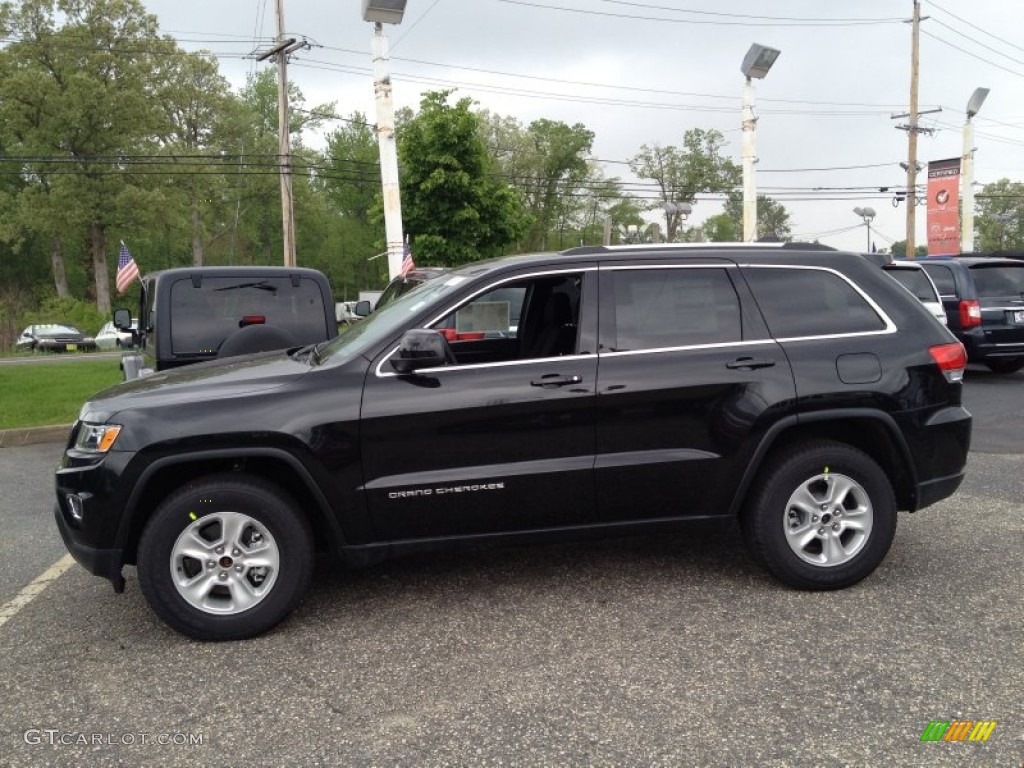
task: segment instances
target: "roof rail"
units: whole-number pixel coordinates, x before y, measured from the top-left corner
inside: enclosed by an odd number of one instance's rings
[[[696,249],[740,249],[763,248],[778,248],[788,250],[823,251],[837,251],[833,247],[819,243],[797,242],[785,242],[778,240],[763,240],[754,242],[708,242],[686,243],[657,243],[623,244],[610,246],[598,245],[587,245],[575,247],[561,251],[561,255],[574,256],[604,253],[623,252],[643,250]]]

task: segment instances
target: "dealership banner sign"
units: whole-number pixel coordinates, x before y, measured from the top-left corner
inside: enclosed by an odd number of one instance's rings
[[[960,253],[960,224],[959,199],[960,158],[928,162],[927,206],[927,233],[928,255],[945,255]]]

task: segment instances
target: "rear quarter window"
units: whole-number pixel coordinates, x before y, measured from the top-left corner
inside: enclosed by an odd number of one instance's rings
[[[956,296],[955,279],[951,268],[945,265],[931,264],[921,265],[932,279],[941,296]]]
[[[886,269],[886,273],[902,285],[919,300],[935,302],[937,298],[932,283],[922,269],[904,268]]]
[[[768,268],[750,267],[745,273],[761,310],[773,336],[778,339],[874,332],[885,330],[885,322],[860,293],[836,273],[822,269]]]

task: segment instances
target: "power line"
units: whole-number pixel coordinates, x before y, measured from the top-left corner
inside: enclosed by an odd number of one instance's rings
[[[766,27],[848,27],[900,23],[903,19],[871,19],[839,22],[827,21],[718,21],[635,15],[549,5],[523,0],[497,0],[502,3],[596,16],[668,23],[693,24],[725,26]]]
[[[882,22],[899,22],[904,20],[899,17],[892,17],[876,19],[850,18],[817,18],[795,17],[780,17],[720,12],[684,9],[667,6],[661,6],[625,0],[598,0],[605,3],[657,10],[698,15],[709,15],[764,20],[785,21],[820,22],[863,22],[867,21]]]
[[[1018,45],[996,35],[978,26],[947,10],[932,0],[929,0],[930,4],[938,10],[948,15],[966,25],[1012,47],[1024,52],[1024,48]]]
[[[922,29],[920,33],[927,36],[978,60],[1019,77],[1024,77],[1024,73],[1017,72],[997,63],[993,62],[943,39],[927,31]]]

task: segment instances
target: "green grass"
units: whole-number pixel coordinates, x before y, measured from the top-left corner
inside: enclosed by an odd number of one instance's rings
[[[99,390],[124,380],[117,359],[60,363],[42,362],[35,364],[9,364],[0,366],[0,429],[66,424],[74,421],[83,402]]]

